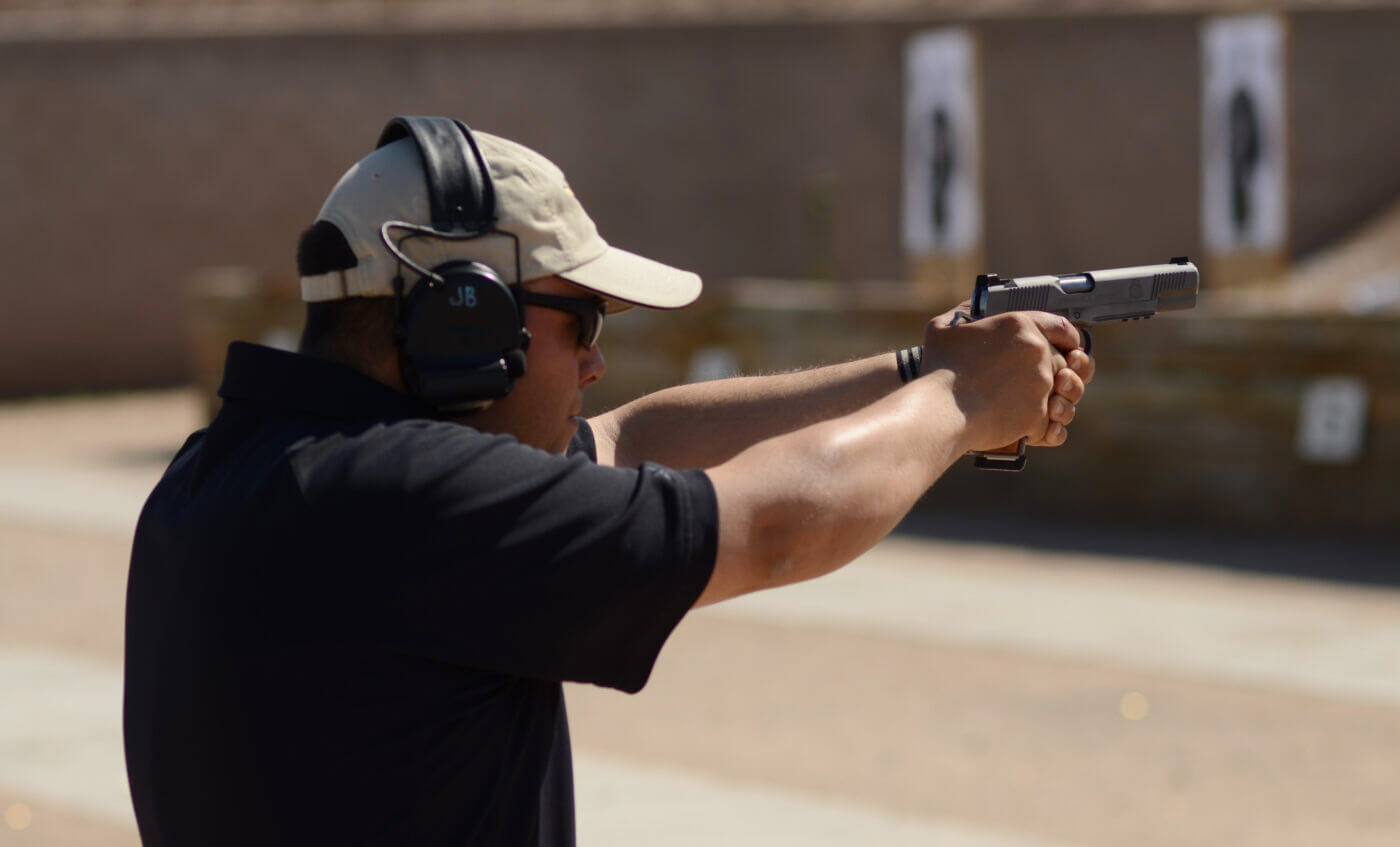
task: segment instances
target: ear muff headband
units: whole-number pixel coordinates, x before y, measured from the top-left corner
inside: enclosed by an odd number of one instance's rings
[[[406,233],[401,240],[418,235],[450,240],[468,240],[492,233],[506,237],[512,241],[516,273],[514,283],[522,282],[519,239],[517,235],[494,228],[497,219],[496,196],[486,162],[469,128],[461,121],[440,117],[400,116],[392,119],[382,131],[375,149],[404,138],[413,140],[424,168],[432,222],[431,226],[399,221],[384,221],[380,229],[381,239],[389,251],[401,264],[410,268],[421,276],[442,281],[441,276],[417,263],[403,252],[393,234],[395,230]]]
[[[482,233],[493,229],[497,218],[494,189],[486,163],[468,127],[462,122],[441,117],[400,116],[391,120],[381,133],[376,149],[406,137],[414,139],[424,166],[428,189],[432,228],[439,231]]]

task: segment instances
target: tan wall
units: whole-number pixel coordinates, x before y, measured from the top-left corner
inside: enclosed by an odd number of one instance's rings
[[[611,241],[718,277],[794,277],[827,266],[842,278],[897,278],[904,272],[898,241],[902,50],[906,35],[926,25],[861,23],[364,36],[0,43],[0,251],[5,257],[0,319],[0,395],[173,382],[191,373],[184,327],[185,284],[198,267],[238,263],[288,279],[295,239],[336,177],[370,146],[384,118],[396,113],[448,113],[535,146],[559,162]],[[977,25],[984,47],[988,268],[1009,275],[1147,261],[1198,251],[1198,18],[1170,16],[1000,21]],[[1400,11],[1294,15],[1292,32],[1294,247],[1305,252],[1362,221],[1400,191],[1392,150],[1400,149],[1400,115],[1387,88],[1400,72]]]
[[[1400,12],[1333,14],[1314,13],[1294,16],[1291,66],[1294,154],[1292,172],[1295,203],[1291,221],[1297,251],[1303,254],[1346,234],[1362,220],[1378,213],[1400,196],[1400,173],[1395,152],[1400,148],[1400,107],[1392,93],[1400,78]]]

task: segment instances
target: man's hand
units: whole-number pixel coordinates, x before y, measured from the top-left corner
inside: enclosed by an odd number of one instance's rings
[[[954,326],[954,318],[960,311],[966,314],[971,304],[966,303],[930,321],[925,329],[923,371],[927,374],[942,369],[952,372],[954,396],[967,421],[972,450],[995,450],[1025,437],[1032,446],[1058,446],[1067,440],[1067,429],[1094,373],[1094,360],[1082,349],[1079,331],[1065,318],[1041,312],[1014,312]]]

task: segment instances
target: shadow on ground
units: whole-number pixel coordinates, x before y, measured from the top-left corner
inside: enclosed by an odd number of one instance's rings
[[[960,542],[1006,544],[1053,552],[1075,552],[1187,563],[1233,570],[1367,585],[1400,586],[1400,539],[1379,536],[1329,535],[1252,529],[1239,532],[1207,527],[1114,523],[1082,523],[1063,518],[1053,519],[1022,514],[1011,508],[996,511],[938,508],[925,505],[909,515],[895,531],[917,537]]]

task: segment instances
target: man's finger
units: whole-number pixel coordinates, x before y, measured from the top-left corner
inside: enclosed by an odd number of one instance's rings
[[[1080,332],[1067,318],[1047,312],[1027,312],[1037,327],[1056,349],[1066,352],[1082,348],[1082,338]]]
[[[1079,373],[1071,368],[1065,368],[1056,373],[1054,385],[1054,394],[1062,397],[1073,404],[1077,404],[1085,394],[1085,382]]]
[[[1096,370],[1094,358],[1082,350],[1073,350],[1066,356],[1068,367],[1077,373],[1085,386],[1091,382]]]
[[[1073,421],[1076,411],[1076,404],[1057,394],[1051,397],[1048,405],[1049,417],[1052,422],[1067,426]]]
[[[970,314],[971,308],[971,300],[966,300],[957,306],[933,318],[932,322],[936,327],[945,328],[952,326],[954,316],[960,312],[966,314]]]

